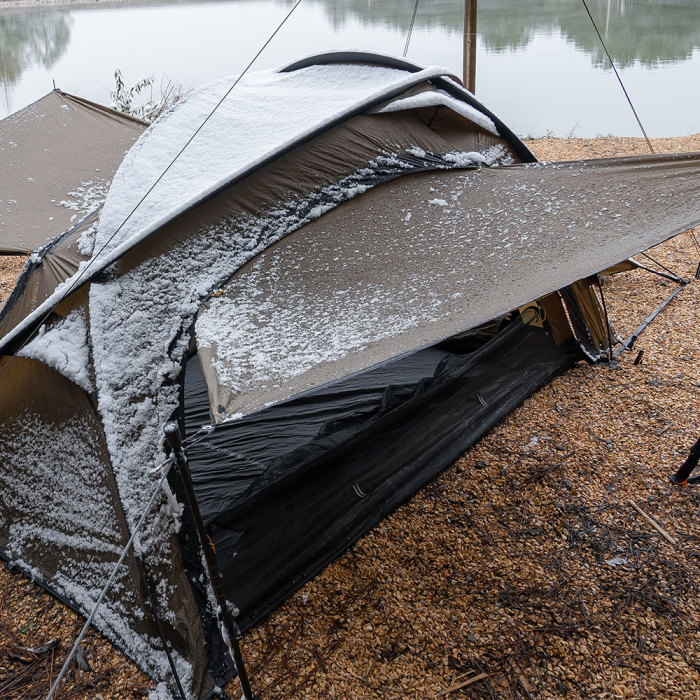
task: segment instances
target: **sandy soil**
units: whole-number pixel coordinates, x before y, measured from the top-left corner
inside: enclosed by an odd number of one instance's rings
[[[642,363],[634,366],[635,352],[622,355],[618,368],[579,365],[538,392],[439,477],[367,535],[243,639],[243,649],[255,687],[263,700],[299,698],[504,698],[700,698],[700,548],[696,538],[700,517],[700,488],[671,488],[668,481],[700,433],[700,281],[691,281],[639,340],[634,350],[645,350]],[[80,623],[76,616],[33,584],[2,566],[0,570],[0,698],[40,697],[57,671]],[[134,698],[143,695],[150,682],[96,633],[84,643],[91,671],[74,670],[61,698]],[[625,337],[675,288],[674,283],[638,270],[616,276],[606,285],[606,295],[618,332]],[[529,143],[539,158],[552,160],[647,152],[643,139],[547,140]],[[700,254],[690,235],[684,234],[650,251],[652,256],[685,278],[693,278]],[[681,139],[653,140],[657,151],[700,150],[700,135]],[[631,498],[678,541],[672,546],[630,504]],[[9,280],[18,270],[0,258],[0,279]],[[52,639],[59,642],[41,655],[26,651]],[[232,682],[228,689],[233,697],[241,696]]]

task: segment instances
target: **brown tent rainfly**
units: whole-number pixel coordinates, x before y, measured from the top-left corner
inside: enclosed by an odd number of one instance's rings
[[[191,94],[145,131],[116,169],[116,163],[143,126],[56,92],[30,109],[0,122],[2,186],[0,248],[7,252],[35,249],[0,316],[0,545],[2,556],[86,615],[144,513],[149,513],[96,617],[95,625],[153,678],[174,687],[175,677],[191,697],[204,697],[234,673],[218,628],[216,602],[180,471],[172,468],[161,488],[158,466],[168,458],[162,428],[174,419],[183,435],[199,513],[214,546],[224,597],[238,608],[237,624],[244,632],[447,465],[525,398],[580,359],[604,359],[615,339],[588,278],[700,222],[700,154],[688,154],[540,164],[513,133],[445,71],[374,54],[330,52],[270,71],[215,82]],[[25,128],[60,130],[64,113],[92,125],[83,144],[51,152],[57,179],[39,182],[41,154],[20,138]],[[106,195],[95,193],[96,209],[85,216],[57,215],[71,173],[70,192],[85,193],[97,169],[113,181]],[[34,169],[6,176],[10,140]],[[26,204],[40,190],[42,205]]]

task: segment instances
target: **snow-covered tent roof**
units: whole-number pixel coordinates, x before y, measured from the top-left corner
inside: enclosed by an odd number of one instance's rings
[[[125,155],[146,127],[143,122],[105,107],[54,89],[49,94],[16,113],[0,121],[0,253],[28,253],[40,248],[102,203],[114,174]]]
[[[469,445],[508,410],[578,358],[560,297],[550,292],[699,222],[698,155],[540,166],[516,136],[444,71],[368,54],[329,54],[271,71],[218,81],[193,93],[144,132],[116,173],[103,207],[32,257],[0,317],[0,416],[1,552],[81,610],[87,611],[159,479],[150,469],[164,458],[162,427],[175,416],[188,437],[195,486],[223,574],[224,594],[241,608],[240,626],[252,624]],[[228,675],[199,544],[177,474],[171,472],[165,493],[139,538],[137,553],[98,616],[98,626],[155,678],[169,678],[170,668],[152,616],[158,614],[178,673],[198,696]],[[594,298],[578,290],[566,295],[581,316],[601,320]],[[450,345],[437,342],[491,319],[496,323]],[[601,334],[581,321],[575,334],[601,350]],[[530,325],[515,307],[537,299],[539,321]],[[59,480],[71,494],[70,504],[52,484]],[[147,605],[149,589],[157,601],[155,614]]]

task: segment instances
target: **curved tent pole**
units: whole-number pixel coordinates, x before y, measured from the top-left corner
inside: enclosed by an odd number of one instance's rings
[[[365,51],[333,51],[305,57],[277,69],[277,72],[284,73],[292,72],[314,66],[330,65],[341,63],[363,63],[415,73],[419,72],[425,68],[404,58]],[[514,150],[520,159],[524,162],[537,162],[537,158],[533,154],[515,133],[490,110],[481,103],[471,92],[460,85],[456,78],[446,77],[437,77],[429,79],[432,83],[449,93],[453,97],[470,105],[492,120],[501,136]]]

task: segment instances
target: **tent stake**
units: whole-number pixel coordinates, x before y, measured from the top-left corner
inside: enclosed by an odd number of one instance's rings
[[[214,556],[213,545],[204,525],[196,498],[189,468],[188,460],[182,445],[182,441],[178,425],[174,421],[166,424],[164,428],[165,437],[175,459],[175,467],[182,481],[189,506],[193,515],[213,590],[218,606],[217,614],[221,628],[221,632],[237,671],[241,687],[245,700],[258,700],[252,691],[249,679],[244,664],[239,642],[240,631],[227,605],[221,582],[221,576]]]

